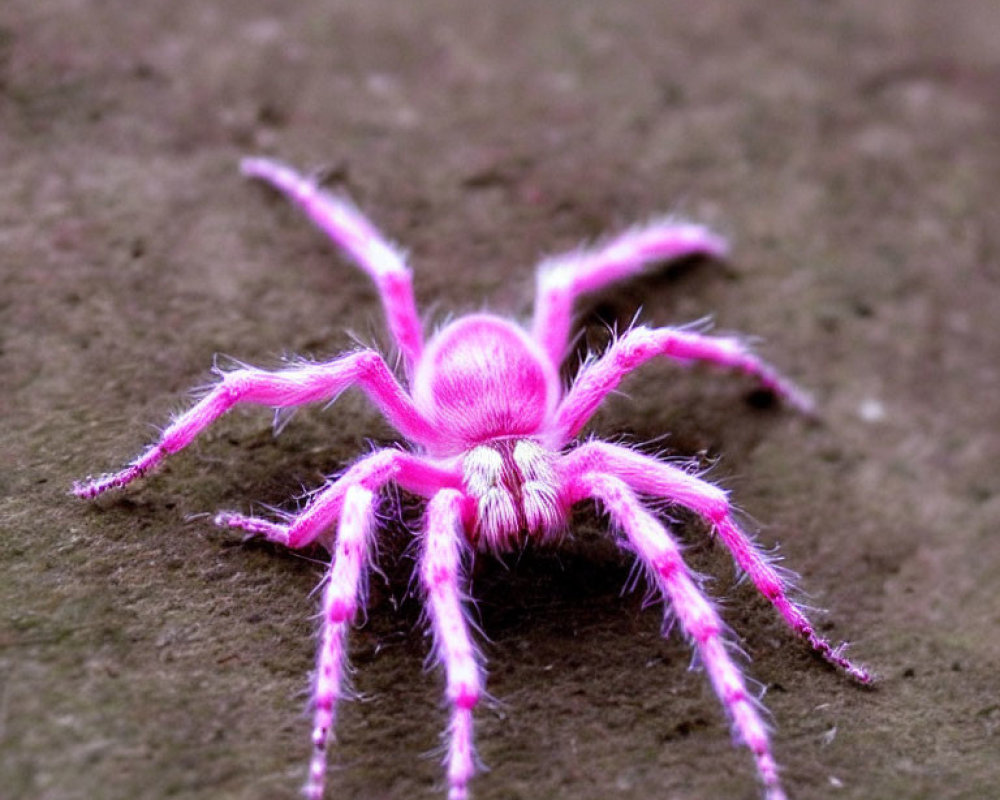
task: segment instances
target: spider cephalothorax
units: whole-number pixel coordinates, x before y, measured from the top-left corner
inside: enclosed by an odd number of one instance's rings
[[[451,455],[468,451],[480,444],[497,439],[538,436],[549,424],[559,396],[559,384],[556,371],[524,331],[507,320],[487,314],[476,314],[456,320],[436,334],[417,364],[413,382],[413,397],[418,409],[437,427],[438,433],[431,452],[435,455]]]
[[[416,405],[442,434],[436,456],[461,454],[462,486],[468,498],[476,505],[470,535],[476,544],[496,552],[512,549],[523,533],[549,543],[562,532],[565,514],[560,502],[554,464],[554,452],[539,442],[551,437],[552,419],[560,391],[556,369],[524,331],[507,320],[487,314],[475,314],[453,322],[434,336],[417,365],[412,391]]]
[[[391,483],[428,500],[418,570],[452,709],[446,760],[450,800],[464,800],[474,770],[472,712],[483,692],[484,673],[463,612],[465,553],[472,547],[503,553],[531,540],[553,545],[565,534],[570,507],[589,498],[600,502],[616,526],[623,546],[634,552],[699,656],[739,740],[751,750],[768,800],[784,797],[759,705],[727,650],[724,625],[683,560],[678,545],[662,519],[648,510],[643,498],[673,502],[701,514],[763,596],[820,655],[859,682],[870,683],[870,675],[817,633],[799,606],[789,598],[787,582],[736,523],[725,491],[682,469],[624,447],[598,441],[576,442],[576,436],[600,404],[628,373],[658,355],[682,362],[703,361],[745,372],[794,406],[807,411],[810,400],[734,338],[708,336],[688,329],[635,327],[615,339],[606,352],[585,362],[567,390],[560,383],[559,368],[568,348],[574,299],[665,260],[693,255],[724,256],[725,243],[700,226],[663,219],[630,231],[597,248],[548,260],[540,268],[534,317],[529,331],[509,319],[479,313],[451,321],[426,344],[414,301],[410,272],[401,256],[354,207],[281,164],[267,159],[246,159],[241,169],[288,195],[364,269],[377,285],[392,335],[401,355],[406,384],[400,382],[377,351],[361,349],[327,362],[303,362],[277,372],[243,368],[223,373],[219,382],[125,470],[74,485],[75,494],[86,499],[130,483],[191,442],[204,429],[239,402],[284,408],[333,399],[349,385],[361,387],[410,445],[410,449],[383,449],[364,457],[314,495],[305,509],[282,523],[226,511],[216,516],[216,524],[236,528],[295,549],[317,542],[330,548],[332,558],[323,593],[321,630],[314,684],[313,754],[305,794],[311,800],[322,798],[326,771],[326,752],[346,664],[346,635],[359,604],[373,550],[377,494]]]

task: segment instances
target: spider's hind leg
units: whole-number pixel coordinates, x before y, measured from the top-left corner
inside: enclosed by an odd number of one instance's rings
[[[557,410],[556,428],[566,440],[576,435],[610,392],[614,391],[630,373],[655,357],[664,356],[680,363],[702,362],[742,372],[756,379],[761,386],[806,415],[813,412],[813,403],[808,395],[766,362],[754,355],[742,341],[733,337],[710,336],[689,330],[668,327],[654,328],[639,326],[626,332],[616,339],[602,356],[586,365],[579,374]]]
[[[376,284],[392,335],[399,347],[410,375],[423,350],[423,329],[416,309],[411,273],[401,252],[381,235],[372,223],[346,198],[336,196],[320,188],[315,181],[303,176],[281,162],[265,158],[244,158],[239,165],[244,176],[264,181],[296,203],[314,223],[351,256],[358,265]]]
[[[702,254],[720,259],[727,254],[728,248],[724,240],[703,226],[667,218],[630,230],[595,249],[569,253],[546,260],[539,265],[532,333],[557,369],[566,355],[572,320],[573,305],[578,296],[599,290],[613,283],[637,276],[651,264]]]

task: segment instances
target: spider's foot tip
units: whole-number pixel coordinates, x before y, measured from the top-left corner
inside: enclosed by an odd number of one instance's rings
[[[240,159],[239,164],[240,173],[245,177],[252,179],[263,179],[268,170],[275,165],[271,160],[263,157],[255,156],[248,156]]]
[[[728,260],[731,255],[731,248],[729,243],[724,237],[705,227],[704,232],[706,242],[704,252],[708,257],[722,261]]]
[[[246,524],[246,518],[233,512],[218,512],[213,519],[213,523],[216,527],[226,529],[236,529],[244,531],[242,541],[246,542],[257,537],[261,534],[256,529]]]
[[[877,681],[876,676],[866,668],[847,659],[835,651],[833,660],[832,658],[830,662],[848,677],[860,685],[869,688],[873,687]],[[843,650],[843,645],[836,650]]]
[[[795,409],[804,416],[809,419],[819,419],[819,411],[816,403],[812,396],[807,394],[795,400],[794,405]]]
[[[878,682],[877,676],[863,667],[853,667],[848,670],[848,675],[859,684],[866,688],[874,688]]]
[[[244,533],[243,542],[261,537],[273,542],[285,543],[288,537],[286,527],[252,517],[245,516],[237,513],[224,511],[216,514],[213,520],[216,527],[242,530]]]
[[[78,498],[86,500],[92,500],[115,486],[107,475],[97,479],[88,479],[84,481],[74,481],[71,488],[71,493]]]
[[[780,393],[785,403],[799,413],[810,419],[819,419],[818,407],[813,395],[793,384],[783,387]]]
[[[832,648],[828,643],[822,640],[814,640],[811,637],[810,641],[817,652],[827,663],[860,685],[870,687],[876,683],[876,676],[863,666],[846,657],[845,653],[850,644],[843,642]]]
[[[230,512],[222,511],[224,512],[217,512],[213,519],[213,524],[217,527],[223,528],[236,527],[241,527],[239,524],[240,515]]]
[[[307,782],[302,789],[302,793],[306,800],[323,800],[325,781],[325,765],[311,767],[310,774]]]

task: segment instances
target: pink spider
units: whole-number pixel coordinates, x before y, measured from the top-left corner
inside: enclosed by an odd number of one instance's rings
[[[695,649],[732,724],[735,737],[751,750],[767,800],[785,798],[759,705],[731,657],[724,624],[682,558],[678,542],[642,499],[665,500],[691,509],[708,521],[744,573],[816,653],[864,685],[872,676],[818,634],[790,595],[786,581],[736,522],[725,491],[677,467],[619,445],[575,439],[595,410],[631,371],[659,355],[684,363],[700,361],[744,371],[796,408],[810,410],[809,398],[735,339],[711,336],[684,329],[635,327],[615,339],[603,355],[586,360],[568,389],[560,385],[559,368],[569,348],[572,306],[577,297],[638,274],[649,265],[694,255],[725,256],[726,243],[703,227],[663,219],[629,231],[595,249],[555,257],[539,266],[534,316],[529,331],[506,318],[479,312],[448,323],[426,343],[414,300],[410,271],[401,255],[354,206],[276,161],[251,157],[240,164],[244,175],[267,182],[299,205],[374,280],[403,363],[405,381],[401,383],[378,352],[363,348],[323,363],[301,363],[276,372],[247,368],[231,370],[191,409],[174,420],[157,441],[124,470],[74,485],[75,495],[87,499],[131,483],[180,450],[237,403],[250,403],[285,408],[312,402],[332,402],[346,387],[359,386],[412,447],[408,450],[387,448],[364,457],[314,495],[303,511],[280,522],[224,511],[214,521],[295,549],[319,542],[333,554],[323,591],[320,636],[313,687],[313,753],[304,794],[310,800],[321,800],[336,705],[345,692],[346,635],[362,599],[375,535],[376,495],[391,483],[428,500],[418,567],[451,710],[446,763],[450,800],[465,800],[474,770],[473,710],[484,691],[484,667],[463,608],[466,579],[463,565],[473,548],[500,553],[520,546],[525,536],[552,545],[564,538],[571,506],[589,498],[600,502],[621,534],[621,546],[634,552]]]

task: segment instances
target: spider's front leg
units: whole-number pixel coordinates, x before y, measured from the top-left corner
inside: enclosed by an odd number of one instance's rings
[[[360,487],[375,493],[391,482],[419,496],[429,497],[444,487],[457,488],[461,486],[461,476],[458,472],[441,467],[406,451],[391,449],[384,449],[375,452],[354,464],[347,472],[318,492],[303,510],[284,523],[227,511],[218,513],[214,519],[217,526],[240,529],[254,536],[264,536],[267,540],[295,549],[302,548],[314,542],[334,525],[341,516],[347,494],[354,487]]]
[[[636,276],[651,264],[698,255],[723,258],[729,250],[724,240],[705,227],[668,218],[629,231],[594,249],[565,254],[543,261],[538,268],[536,296],[532,334],[558,370],[566,354],[572,319],[573,304],[579,296],[602,289],[610,284]]]
[[[738,566],[750,579],[761,594],[781,613],[787,624],[827,661],[861,684],[870,685],[874,679],[867,670],[844,656],[845,644],[835,647],[825,638],[819,635],[801,608],[790,599],[788,586],[778,571],[764,556],[749,536],[741,530],[734,518],[726,492],[707,482],[678,468],[622,447],[602,442],[590,442],[577,448],[565,457],[560,465],[565,480],[572,481],[574,475],[597,473],[617,476],[636,492],[678,503],[694,511],[712,524],[717,534],[732,555]]]
[[[378,353],[370,350],[363,350],[323,363],[305,363],[276,372],[247,368],[224,373],[220,382],[192,408],[180,416],[164,431],[159,440],[122,471],[74,484],[73,491],[80,498],[91,499],[111,489],[123,487],[156,467],[166,455],[175,453],[187,446],[204,430],[237,404],[247,403],[281,407],[295,406],[318,401],[331,401],[343,390],[355,384],[360,386],[395,427],[411,441],[426,442],[436,439],[436,433],[423,418]]]
[[[768,800],[784,800],[785,796],[780,784],[777,765],[771,751],[769,736],[754,699],[748,692],[742,675],[727,651],[723,622],[700,589],[682,558],[678,545],[663,526],[644,508],[624,481],[608,475],[589,473],[577,477],[570,485],[570,499],[576,501],[591,497],[600,501],[625,536],[628,547],[636,552],[663,596],[669,601],[669,608],[697,650],[715,691],[727,712],[737,738],[751,750]]]
[[[358,606],[362,602],[375,520],[373,492],[356,484],[348,489],[344,498],[338,531],[322,599],[320,640],[317,653],[313,692],[313,752],[304,793],[307,800],[322,800],[327,768],[327,748],[335,722],[337,703],[344,694],[342,685],[347,659],[347,636]]]
[[[805,413],[811,413],[814,405],[808,395],[774,368],[756,356],[738,338],[710,336],[691,331],[666,327],[653,329],[643,326],[631,329],[618,338],[600,358],[587,365],[579,374],[557,410],[556,427],[563,441],[567,441],[578,433],[610,392],[614,391],[627,375],[654,357],[663,356],[682,362],[702,361],[723,367],[741,371],[757,379],[762,385],[795,408]]]
[[[434,496],[427,509],[426,529],[419,569],[421,581],[427,599],[436,652],[445,668],[448,699],[452,707],[446,763],[449,786],[449,800],[464,800],[468,797],[467,785],[475,770],[472,712],[482,692],[482,672],[462,607],[462,556],[468,545],[462,527],[463,494],[456,490],[443,490]]]

